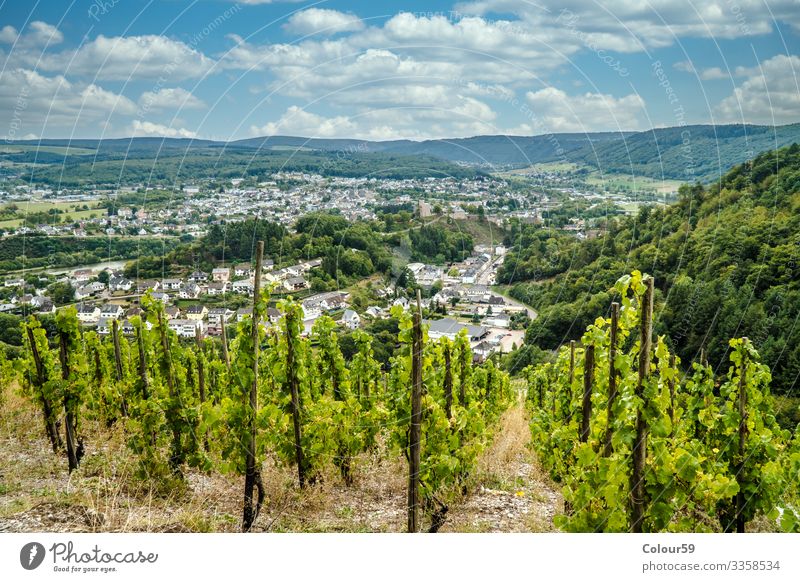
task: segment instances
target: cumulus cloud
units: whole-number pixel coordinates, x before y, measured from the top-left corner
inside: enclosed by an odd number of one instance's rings
[[[610,95],[597,93],[587,93],[572,96],[557,88],[549,87],[544,89],[526,94],[526,100],[532,113],[532,123],[526,122],[527,127],[534,127],[536,133],[559,132],[614,131],[640,129],[645,126],[644,118],[645,104],[640,95],[632,94],[619,98]]]
[[[328,9],[310,8],[291,15],[283,28],[289,32],[301,35],[309,35],[313,34],[330,35],[343,32],[350,32],[362,30],[365,26],[362,20],[354,14]]]
[[[179,88],[162,88],[155,91],[146,92],[141,95],[138,101],[140,109],[147,111],[152,110],[164,110],[201,109],[206,106],[204,102],[185,89]]]
[[[406,139],[432,139],[501,132],[495,124],[496,113],[486,104],[471,98],[465,98],[454,104],[442,104],[436,107],[399,106],[376,109],[363,109],[351,115],[340,115],[328,117],[308,111],[296,106],[290,106],[277,121],[249,127],[252,136],[289,135],[320,138],[356,138],[373,140]]]
[[[765,124],[778,124],[796,122],[800,108],[800,58],[796,55],[778,55],[761,63],[760,67],[750,69],[740,68],[741,73],[751,73],[731,94],[720,102],[715,111],[720,121]]]
[[[125,80],[142,78],[180,80],[199,77],[207,73],[214,64],[214,60],[182,42],[158,35],[149,35],[122,37],[106,37],[100,34],[95,39],[84,44],[74,51],[65,51],[58,53],[47,53],[41,57],[40,68],[75,75],[84,75],[99,79]]]
[[[37,47],[57,44],[63,42],[63,34],[54,26],[42,21],[32,21],[22,33],[12,26],[7,25],[0,29],[0,43],[9,44],[16,43],[17,47],[24,48]]]
[[[168,126],[147,121],[134,120],[130,128],[129,134],[136,137],[144,137],[146,136],[159,137],[196,138],[196,132],[183,128]]]
[[[137,106],[129,99],[92,83],[71,82],[61,75],[49,77],[28,69],[15,69],[0,72],[0,109],[3,113],[3,126],[10,127],[14,122],[16,134],[34,131],[39,134],[46,134],[45,127],[53,133],[70,134],[74,128],[92,127],[96,129],[98,122],[105,123],[113,116],[134,114]]]
[[[530,28],[547,28],[558,27],[577,30],[590,37],[602,49],[640,51],[645,47],[665,47],[676,43],[680,37],[721,38],[731,39],[768,33],[772,31],[777,21],[783,21],[800,31],[800,14],[795,0],[769,0],[769,10],[764,10],[764,0],[707,0],[701,3],[694,0],[650,0],[646,2],[633,2],[629,0],[607,0],[601,3],[581,0],[538,0],[527,2],[512,0],[474,0],[456,4],[456,11],[465,15],[515,14]]]

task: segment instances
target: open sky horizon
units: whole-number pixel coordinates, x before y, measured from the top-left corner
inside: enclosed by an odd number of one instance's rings
[[[7,140],[59,138],[182,137],[228,141],[269,135],[376,140],[457,138],[481,135],[538,135],[567,132],[634,131],[694,124],[747,124],[781,125],[800,122],[800,11],[795,0],[632,1],[540,0],[413,1],[395,2],[240,0],[91,0],[16,2],[0,2],[0,135]]]

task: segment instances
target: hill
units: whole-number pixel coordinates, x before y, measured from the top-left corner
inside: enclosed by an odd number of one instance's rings
[[[660,179],[711,182],[735,165],[762,152],[800,141],[800,124],[780,126],[730,125],[701,125],[654,129],[642,132],[560,133],[531,136],[498,135],[418,141],[403,140],[373,141],[354,139],[322,139],[286,136],[259,137],[227,142],[171,138],[144,138],[59,140],[53,139],[15,142],[0,150],[0,161],[9,164],[26,164],[27,177],[36,181],[70,186],[85,183],[106,183],[177,180],[183,176],[202,177],[240,177],[278,170],[312,171],[330,175],[407,177],[448,175],[459,176],[473,175],[474,171],[462,167],[466,164],[489,170],[551,162],[571,162],[610,174],[629,174]]]
[[[512,249],[500,274],[501,281],[512,285],[511,295],[534,306],[540,314],[528,331],[526,341],[551,349],[570,339],[578,339],[588,324],[612,302],[612,284],[622,275],[636,268],[654,275],[657,287],[656,332],[668,334],[684,363],[699,359],[701,350],[720,371],[728,368],[728,337],[748,336],[773,370],[775,391],[789,393],[796,387],[800,368],[800,145],[769,151],[733,169],[712,186],[682,186],[677,204],[662,208],[643,208],[636,216],[610,221],[605,235],[585,242],[565,233],[519,224],[512,226],[505,242]]]

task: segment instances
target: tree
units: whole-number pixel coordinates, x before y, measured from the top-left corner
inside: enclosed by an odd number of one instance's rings
[[[65,282],[63,283],[58,282],[50,285],[47,289],[48,295],[56,305],[61,305],[73,302],[75,293],[75,289],[70,284]]]

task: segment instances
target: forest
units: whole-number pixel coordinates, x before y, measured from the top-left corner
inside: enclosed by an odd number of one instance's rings
[[[668,335],[678,356],[690,362],[703,352],[712,366],[723,366],[729,357],[729,337],[748,336],[772,370],[775,393],[790,393],[800,373],[800,278],[798,274],[800,243],[800,148],[797,144],[763,154],[731,170],[717,184],[683,186],[677,203],[664,208],[642,208],[636,216],[608,220],[605,234],[593,240],[582,241],[560,231],[512,223],[505,242],[511,250],[498,277],[512,286],[511,295],[534,306],[540,314],[527,331],[526,341],[549,350],[578,337],[597,315],[609,309],[610,290],[617,279],[634,265],[651,272],[657,281],[655,330]]]

